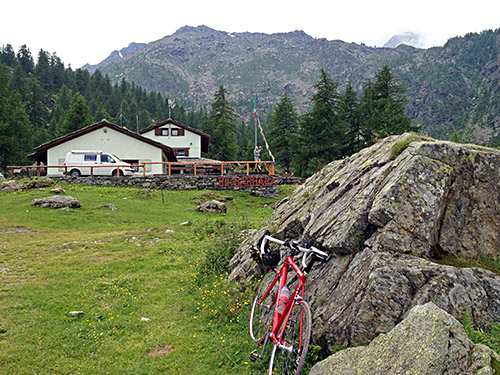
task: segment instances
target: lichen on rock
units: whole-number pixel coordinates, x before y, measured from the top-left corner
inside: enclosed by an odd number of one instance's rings
[[[490,349],[481,345],[476,345],[470,341],[459,321],[432,303],[415,306],[404,320],[387,333],[379,335],[368,346],[347,349],[339,352],[320,362],[312,368],[309,375],[325,375],[383,374],[400,375],[407,374],[430,375],[439,375],[443,374],[452,375],[472,374],[493,375],[492,359],[498,360],[499,356]]]
[[[492,149],[415,137],[410,133],[386,138],[348,158],[332,162],[297,188],[292,197],[278,204],[270,224],[277,236],[283,239],[290,238],[307,241],[335,256],[327,264],[315,266],[309,277],[307,288],[308,299],[313,309],[313,341],[328,349],[338,345],[365,345],[382,333],[387,333],[405,318],[413,307],[430,302],[457,318],[469,309],[476,326],[483,329],[500,322],[500,275],[478,268],[459,268],[441,264],[437,260],[459,258],[474,264],[483,257],[495,259],[500,257],[500,151]],[[233,278],[249,278],[254,274],[247,246],[241,246],[231,263]],[[413,141],[391,159],[391,151],[394,145],[413,137]],[[260,231],[247,242],[253,242],[261,235]]]

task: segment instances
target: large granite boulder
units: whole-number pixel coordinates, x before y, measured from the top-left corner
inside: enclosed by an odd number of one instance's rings
[[[488,330],[492,323],[500,323],[500,275],[478,268],[459,268],[448,265],[456,258],[474,265],[480,259],[500,259],[500,151],[491,149],[421,138],[409,134],[387,138],[351,157],[331,163],[300,186],[291,197],[277,204],[269,229],[282,239],[289,238],[307,241],[335,256],[328,264],[315,266],[309,277],[307,291],[313,312],[313,341],[331,349],[336,345],[366,345],[381,333],[387,333],[407,316],[413,306],[432,302],[458,319],[468,309],[477,327]],[[231,262],[231,278],[250,279],[255,273],[255,266],[249,259],[248,245],[242,245]],[[248,242],[256,241],[262,232],[258,231]]]
[[[387,138],[351,157],[330,164],[299,187],[291,199],[276,210],[274,222],[278,235],[311,238],[318,245],[336,252],[350,253],[357,252],[366,239],[368,245],[388,250],[432,257],[449,255],[469,259],[475,259],[481,256],[500,256],[500,158],[500,151],[449,142],[426,141],[413,142],[396,157],[390,153],[395,146],[411,139],[412,135],[406,134],[401,136]]]
[[[466,310],[470,311],[477,327],[488,328],[492,322],[500,323],[500,277],[492,272],[477,268],[459,268],[437,264],[425,259],[397,252],[375,251],[368,247],[353,256],[340,256],[320,269],[312,272],[307,283],[308,299],[313,309],[313,336],[328,347],[343,345],[348,346],[365,345],[378,335],[389,331],[404,318],[412,307],[430,301],[457,318],[461,317]]]
[[[470,341],[460,323],[453,317],[433,304],[429,303],[414,307],[405,319],[386,334],[381,334],[365,347],[352,348],[341,351],[318,363],[310,370],[310,375],[327,375],[384,374],[399,375],[408,374],[431,375],[454,375],[471,374],[494,375],[493,361],[500,361],[500,357],[490,349],[482,345],[476,345]]]

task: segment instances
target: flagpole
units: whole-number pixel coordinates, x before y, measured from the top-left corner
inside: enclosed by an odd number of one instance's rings
[[[268,152],[268,153],[272,160],[273,166],[275,162],[275,160],[274,156],[271,151],[260,122],[260,119],[257,113],[258,96],[256,95],[254,99],[254,111],[255,131],[255,147],[257,147],[257,127],[259,128],[262,138]]]
[[[255,96],[254,101],[254,118],[255,136],[255,147],[257,147],[257,96]]]

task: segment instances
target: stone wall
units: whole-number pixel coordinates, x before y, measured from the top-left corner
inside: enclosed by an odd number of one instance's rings
[[[159,176],[121,177],[104,176],[86,177],[52,177],[53,180],[74,183],[98,186],[126,186],[151,189],[180,190],[226,190],[246,192],[256,196],[278,199],[278,185],[282,182],[280,177],[267,175],[253,175],[201,176],[194,176],[180,175],[176,176],[158,175]]]

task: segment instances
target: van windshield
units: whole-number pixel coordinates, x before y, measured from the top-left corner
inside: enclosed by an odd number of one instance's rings
[[[112,155],[115,160],[115,162],[119,163],[124,164],[124,163],[120,158],[113,154]]]
[[[101,162],[104,163],[116,163],[116,162],[110,155],[106,155],[105,154],[101,155]]]

